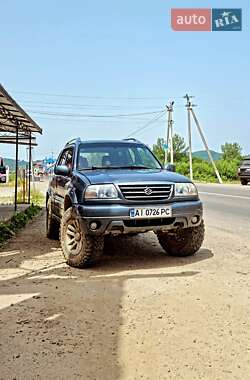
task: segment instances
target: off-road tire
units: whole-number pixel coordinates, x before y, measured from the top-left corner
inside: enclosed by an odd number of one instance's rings
[[[55,240],[59,240],[59,233],[60,225],[58,221],[53,217],[51,207],[51,203],[50,198],[47,203],[46,210],[46,236],[50,239]]]
[[[183,257],[194,255],[200,248],[203,242],[205,233],[204,222],[202,221],[200,225],[196,227],[182,229],[178,229],[172,232],[158,232],[157,234],[159,242],[162,247],[170,256]]]
[[[248,183],[249,182],[245,179],[241,179],[241,184],[243,185],[247,185]]]
[[[89,235],[85,233],[84,228],[83,222],[81,219],[77,218],[72,208],[70,208],[65,211],[61,220],[60,233],[60,240],[63,254],[66,260],[66,263],[72,267],[85,268],[92,266],[98,261],[103,252],[104,242],[104,238],[101,236],[95,236]],[[76,248],[73,251],[74,244],[77,244]],[[74,229],[78,232],[73,231],[74,226],[78,226]],[[77,237],[77,240],[73,240]],[[74,242],[70,244],[72,240]]]

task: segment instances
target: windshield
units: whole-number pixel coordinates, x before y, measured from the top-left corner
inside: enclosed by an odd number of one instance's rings
[[[246,159],[248,160],[243,160],[241,164],[243,166],[250,166],[250,159]]]
[[[77,162],[77,169],[79,170],[101,168],[101,169],[122,168],[160,169],[161,167],[159,163],[147,147],[141,144],[117,143],[92,143],[90,144],[82,144],[79,146]]]

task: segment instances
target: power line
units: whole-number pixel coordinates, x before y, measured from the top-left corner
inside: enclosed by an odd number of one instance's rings
[[[141,132],[153,123],[154,123],[160,119],[165,113],[165,110],[164,110],[160,112],[160,115],[158,112],[158,115],[152,119],[143,126],[137,129],[132,132],[127,136],[125,137],[127,138],[131,137],[133,135],[137,134]]]
[[[118,99],[137,100],[142,100],[163,99],[165,100],[166,99],[165,95],[164,97],[125,97],[119,96],[121,97],[115,96],[117,97],[101,96],[92,96],[82,95],[62,94],[45,93],[41,92],[23,91],[12,91],[13,93],[20,94],[27,94],[41,96],[59,97],[72,98],[77,98],[96,99]]]
[[[150,109],[154,109],[160,105],[155,105],[148,106],[138,105],[129,105],[123,104],[123,105],[97,104],[88,104],[70,103],[66,103],[50,102],[36,101],[26,100],[21,102],[23,105],[27,106],[31,106],[31,107],[35,105],[39,107],[48,108],[84,108],[96,109],[100,108],[109,109],[107,108],[114,109],[124,109],[132,107],[135,108]]]
[[[126,118],[114,119],[116,118],[108,119],[103,119],[99,118],[99,119],[94,118],[96,119],[91,118],[86,120],[78,118],[79,119],[73,118],[66,118],[59,116],[43,116],[37,115],[35,118],[39,120],[41,119],[44,120],[64,121],[69,122],[77,122],[86,124],[93,123],[103,123],[101,124],[107,123],[111,124],[112,123],[116,123],[112,125],[114,125],[118,123],[128,123],[128,121]],[[145,122],[149,119],[143,118],[132,118],[134,119],[129,119],[129,123],[134,123],[138,124],[138,121]]]
[[[120,96],[101,96],[79,95],[69,94],[55,93],[39,92],[31,91],[12,91],[13,93],[18,94],[24,94],[37,96],[54,97],[75,98],[96,99],[96,100],[100,99],[101,100],[109,99],[118,100],[116,99],[127,100],[139,101],[141,100],[145,101],[150,100],[164,100],[165,104],[168,99],[181,99],[184,97],[180,96],[173,96],[169,97],[163,96],[151,96],[146,97]],[[241,98],[239,93],[235,96],[231,97],[231,100],[242,101],[242,96]],[[201,93],[200,96],[205,97],[209,96],[209,94],[205,93]]]
[[[42,111],[29,109],[28,112],[36,114],[45,115],[55,116],[72,117],[78,117],[97,118],[110,118],[129,117],[137,116],[148,115],[157,114],[162,111],[145,112],[141,113],[121,114],[104,115],[86,114],[76,114],[68,113],[50,112]]]
[[[161,121],[160,118],[161,120],[162,116],[164,116],[164,112],[161,116],[161,118],[160,116],[157,120],[156,119],[154,123],[152,123],[153,125],[147,127],[147,131],[149,131],[153,128],[155,128],[155,124],[158,124],[159,125],[160,120],[161,122],[163,126],[165,123],[165,121],[163,120]],[[143,132],[144,132],[144,130],[140,132],[139,133],[139,134]]]

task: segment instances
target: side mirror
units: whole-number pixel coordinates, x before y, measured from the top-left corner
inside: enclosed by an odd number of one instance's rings
[[[170,164],[165,165],[165,169],[168,171],[172,172],[176,172],[176,165],[172,164],[168,163]]]
[[[71,172],[71,170],[68,166],[64,165],[57,165],[59,166],[55,166],[54,170],[54,174],[64,176],[69,176]]]

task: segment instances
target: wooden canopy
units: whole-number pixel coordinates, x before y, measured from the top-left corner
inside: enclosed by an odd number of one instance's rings
[[[17,129],[18,132],[31,133],[36,132],[42,134],[42,130],[36,123],[16,102],[8,93],[0,83],[0,131],[5,132],[11,132],[16,133]]]

